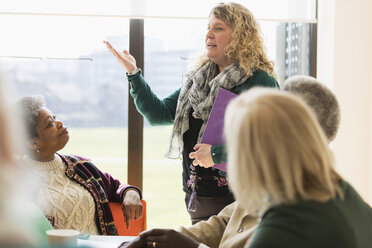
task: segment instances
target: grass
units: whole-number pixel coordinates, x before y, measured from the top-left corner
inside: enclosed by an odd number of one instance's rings
[[[144,127],[144,163],[143,194],[144,198],[147,202],[147,219],[148,229],[160,227],[165,228],[176,228],[181,225],[190,225],[191,223],[184,202],[184,194],[182,190],[182,169],[181,160],[175,160],[165,159],[163,156],[166,150],[171,130],[170,126],[165,127]],[[65,154],[73,154],[87,157],[91,159],[99,169],[109,173],[125,184],[127,180],[127,129],[123,128],[69,128],[70,136],[70,140],[68,144],[60,153]]]

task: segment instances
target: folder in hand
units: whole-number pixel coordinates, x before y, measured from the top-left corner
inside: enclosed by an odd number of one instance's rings
[[[211,111],[209,118],[207,122],[206,127],[201,140],[201,143],[204,143],[213,145],[220,145],[224,144],[223,130],[224,120],[225,111],[228,104],[231,100],[238,95],[222,88],[220,88],[218,92],[213,105]],[[221,163],[213,166],[216,168],[225,171],[227,170],[226,163]]]

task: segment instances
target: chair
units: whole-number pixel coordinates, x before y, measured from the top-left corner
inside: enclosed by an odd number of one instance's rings
[[[109,203],[112,214],[114,221],[114,223],[117,229],[119,237],[120,236],[137,236],[143,231],[147,229],[147,225],[146,206],[146,201],[142,199],[143,209],[143,214],[139,219],[132,221],[131,220],[130,226],[131,227],[127,228],[125,221],[121,203],[111,202]]]

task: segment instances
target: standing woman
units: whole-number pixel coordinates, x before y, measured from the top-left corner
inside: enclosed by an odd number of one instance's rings
[[[314,112],[306,103],[296,96],[288,93],[265,89],[255,89],[239,96],[231,102],[227,109],[225,119],[225,126],[229,129],[225,131],[228,154],[228,176],[232,190],[240,206],[250,213],[258,213],[260,220],[254,234],[245,247],[252,248],[290,248],[307,247],[328,248],[332,247],[345,248],[367,248],[372,246],[372,209],[359,195],[352,186],[335,171],[333,156],[328,146],[328,140],[320,125]]]
[[[108,42],[104,42],[110,50],[126,70],[131,87],[130,93],[134,99],[137,109],[152,125],[173,124],[173,129],[168,150],[166,156],[170,158],[178,158],[182,154],[183,174],[183,189],[186,194],[185,201],[193,224],[202,220],[207,220],[210,216],[218,214],[225,206],[233,202],[234,198],[227,185],[226,173],[211,166],[226,161],[226,156],[223,145],[215,146],[200,143],[208,118],[218,90],[222,88],[238,94],[255,86],[280,87],[274,77],[273,63],[268,60],[264,51],[262,38],[259,33],[259,27],[251,12],[242,5],[235,3],[220,3],[210,11],[208,29],[205,38],[205,54],[201,56],[194,70],[186,74],[186,80],[182,87],[164,99],[159,99],[152,91],[141,74],[141,70],[137,68],[135,60],[125,49],[123,53],[117,52]]]

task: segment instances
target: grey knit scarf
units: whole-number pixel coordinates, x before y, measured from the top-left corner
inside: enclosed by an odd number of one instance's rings
[[[204,120],[198,136],[197,142],[199,143],[204,132],[207,121],[216,96],[220,87],[229,90],[245,82],[248,78],[242,68],[234,63],[225,68],[222,72],[218,73],[218,67],[215,63],[210,61],[196,71],[192,71],[185,75],[185,81],[181,90],[178,100],[174,123],[173,130],[170,139],[169,147],[165,155],[167,158],[179,158],[182,152],[183,146],[183,135],[189,128],[189,113],[192,108],[193,112],[192,114],[194,118]]]

